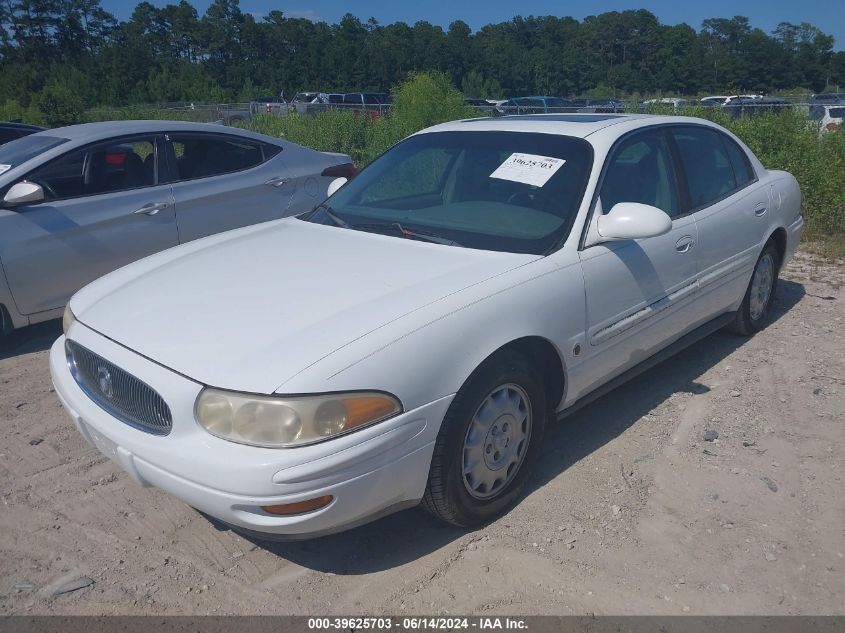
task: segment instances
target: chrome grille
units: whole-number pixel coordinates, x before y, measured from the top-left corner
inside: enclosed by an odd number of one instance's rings
[[[158,393],[145,383],[84,347],[70,340],[66,340],[65,345],[69,368],[78,385],[98,406],[125,423],[137,429],[156,435],[166,435],[170,433],[172,426],[171,412],[168,405]]]

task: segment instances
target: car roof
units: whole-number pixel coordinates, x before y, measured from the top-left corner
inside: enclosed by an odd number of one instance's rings
[[[64,138],[74,142],[90,142],[117,136],[123,136],[135,134],[173,132],[199,132],[227,134],[277,143],[281,140],[240,128],[234,128],[214,123],[204,123],[180,121],[156,120],[119,120],[81,124],[44,130],[36,134]]]
[[[690,121],[689,117],[676,117],[641,114],[609,114],[596,113],[574,114],[541,114],[494,117],[483,117],[460,120],[442,124],[423,130],[423,133],[449,131],[508,131],[549,133],[583,138],[599,130],[622,123],[643,122],[656,123],[660,120],[675,119],[682,121]]]

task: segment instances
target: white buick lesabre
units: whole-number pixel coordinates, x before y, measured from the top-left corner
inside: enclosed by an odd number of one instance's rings
[[[308,214],[209,237],[157,254],[103,277],[74,296],[65,315],[65,334],[51,348],[50,365],[57,393],[82,435],[141,484],[155,486],[239,530],[284,538],[313,536],[343,529],[420,502],[437,517],[461,526],[477,525],[500,514],[517,499],[541,448],[545,424],[722,325],[748,336],[766,324],[780,269],[796,248],[803,224],[798,183],[789,173],[767,170],[735,136],[708,121],[681,117],[597,114],[516,116],[452,122],[427,129],[404,140],[375,161]]]

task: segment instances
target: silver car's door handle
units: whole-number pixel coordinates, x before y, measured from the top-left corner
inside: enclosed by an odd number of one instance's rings
[[[280,187],[288,182],[288,178],[283,177],[278,177],[272,178],[263,183],[266,185],[276,187]]]
[[[692,246],[694,241],[692,236],[683,236],[676,242],[675,247],[677,252],[681,253],[685,253],[689,251]]]
[[[156,214],[160,211],[169,207],[169,203],[160,202],[162,203],[149,203],[144,205],[132,213],[136,214],[144,214],[152,216]]]
[[[755,208],[755,216],[760,217],[764,215],[767,211],[767,207],[765,203],[758,203],[756,207]]]

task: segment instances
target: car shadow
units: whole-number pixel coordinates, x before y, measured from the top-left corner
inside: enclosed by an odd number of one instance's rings
[[[561,421],[547,428],[544,450],[526,489],[526,495],[542,487],[573,465],[618,436],[672,395],[679,392],[706,393],[710,388],[698,382],[698,378],[745,343],[747,339],[720,331],[688,347],[685,352],[666,360]],[[264,540],[250,536],[245,538],[259,547],[280,557],[314,570],[342,575],[362,575],[400,566],[437,550],[470,532],[437,521],[417,506],[345,532],[308,541],[281,542]],[[803,285],[787,280],[780,280],[772,311],[771,323],[777,321],[802,299],[805,293]]]
[[[61,319],[56,319],[25,327],[14,331],[4,337],[0,338],[0,360],[3,360],[26,354],[48,350],[56,339],[62,334],[62,326]]]

